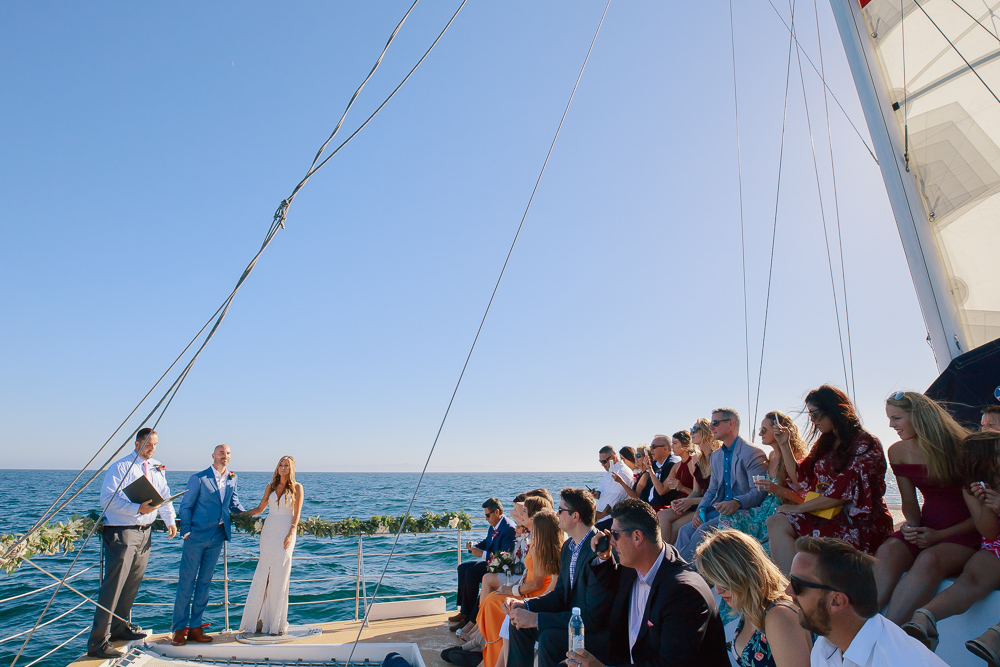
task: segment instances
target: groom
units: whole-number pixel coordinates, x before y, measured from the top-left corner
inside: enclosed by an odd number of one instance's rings
[[[211,579],[225,541],[231,537],[231,513],[245,511],[238,498],[236,474],[227,470],[231,455],[229,445],[221,444],[214,449],[212,467],[190,476],[180,510],[180,532],[185,541],[180,565],[179,578],[172,622],[172,644],[176,646],[185,645],[188,639],[198,642],[211,642],[212,638],[204,633],[202,616],[208,601]]]

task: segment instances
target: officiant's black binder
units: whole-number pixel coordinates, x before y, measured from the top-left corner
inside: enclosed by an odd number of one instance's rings
[[[123,489],[126,496],[134,503],[141,504],[147,501],[152,501],[152,506],[158,506],[166,502],[170,502],[184,494],[186,490],[173,495],[166,499],[161,496],[145,476],[141,476]]]

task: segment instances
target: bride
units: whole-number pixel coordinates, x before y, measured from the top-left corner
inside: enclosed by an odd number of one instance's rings
[[[264,633],[274,635],[286,634],[288,627],[287,620],[290,572],[297,528],[303,502],[303,487],[295,481],[295,459],[291,456],[284,456],[279,461],[271,481],[267,486],[263,497],[258,506],[248,512],[252,517],[261,514],[266,507],[269,511],[260,536],[260,556],[245,604],[239,632]]]

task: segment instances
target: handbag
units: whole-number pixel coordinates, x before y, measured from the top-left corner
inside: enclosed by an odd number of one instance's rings
[[[812,511],[808,513],[826,519],[831,519],[842,511],[841,505],[836,507]],[[824,495],[816,491],[810,491],[805,495],[804,502]]]

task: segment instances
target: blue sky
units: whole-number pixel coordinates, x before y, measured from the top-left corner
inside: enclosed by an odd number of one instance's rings
[[[0,83],[5,91],[0,138],[0,194],[8,206],[1,248],[0,435],[6,467],[77,468],[97,449],[224,298],[261,242],[275,208],[300,178],[410,3],[374,3],[4,4],[0,9]],[[749,330],[752,384],[756,392],[769,264],[788,42],[787,32],[767,0],[752,0],[735,6],[749,321],[744,328],[739,202],[728,3],[618,2],[610,10],[431,464],[431,470],[598,470],[596,451],[605,444],[633,446],[686,427],[718,405],[735,406],[748,423],[745,334]],[[175,470],[207,466],[215,443],[231,444],[234,469],[269,469],[281,454],[295,454],[303,470],[414,470],[423,463],[605,4],[592,2],[469,2],[430,57],[377,118],[309,182],[160,425],[160,458]],[[935,367],[878,169],[840,110],[830,111],[858,402],[865,423],[889,445],[883,398],[896,389],[923,389],[936,377]],[[759,409],[798,410],[805,392],[823,382],[844,383],[802,91],[793,61],[773,275]],[[459,4],[419,3],[345,123],[345,137],[396,87]],[[827,80],[866,139],[867,132],[828,6],[818,3]],[[805,77],[832,241],[835,222],[825,119],[817,76],[808,68]],[[819,64],[812,5],[799,3],[800,40]]]

